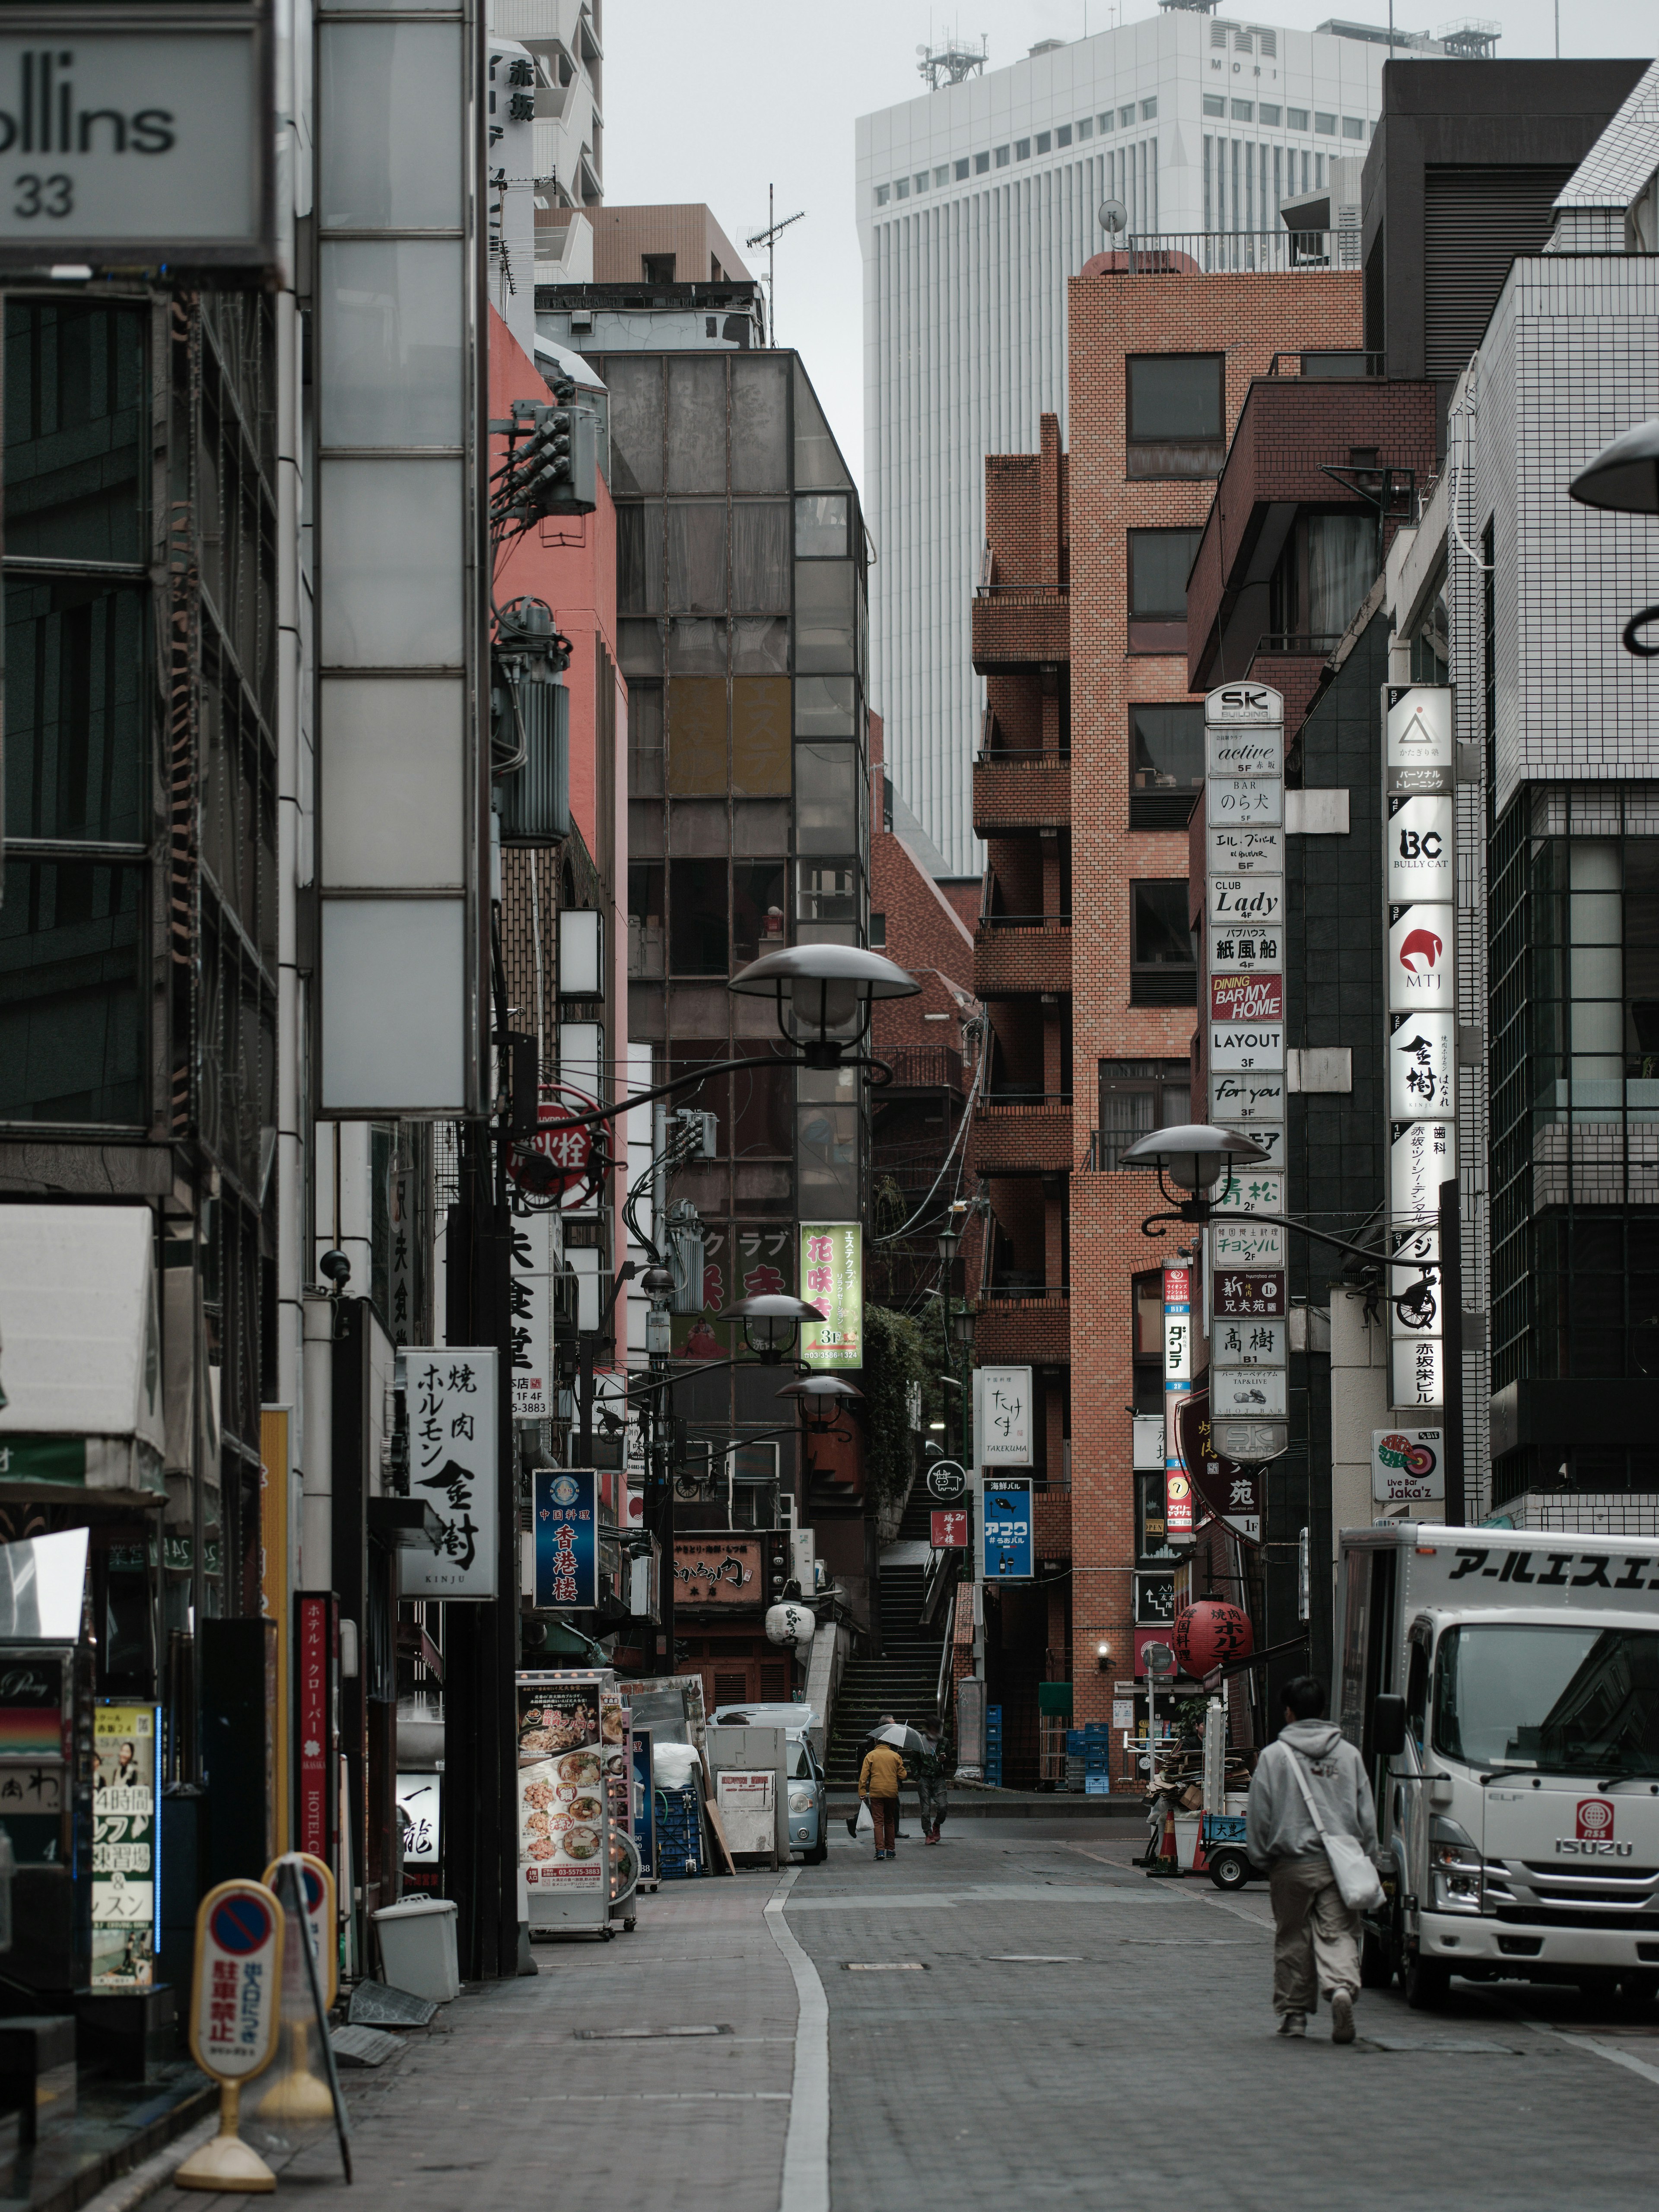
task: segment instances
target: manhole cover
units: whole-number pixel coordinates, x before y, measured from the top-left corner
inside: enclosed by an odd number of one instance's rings
[[[715,2025],[680,2025],[657,2030],[641,2028],[588,2029],[574,2031],[574,2040],[640,2040],[730,2035],[733,2032],[728,2024]]]
[[[1404,2053],[1505,2055],[1519,2055],[1517,2048],[1481,2039],[1440,2039],[1429,2041],[1414,2039],[1410,2039],[1366,2033],[1361,2039],[1379,2051]]]

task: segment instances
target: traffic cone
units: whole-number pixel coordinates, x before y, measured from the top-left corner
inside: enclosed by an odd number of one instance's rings
[[[1148,1869],[1149,1875],[1155,1877],[1179,1877],[1181,1871],[1176,1831],[1173,1800],[1166,1800],[1163,1827],[1158,1853]]]
[[[1189,1871],[1194,1875],[1207,1874],[1210,1869],[1206,1847],[1206,1828],[1207,1815],[1200,1814],[1200,1823],[1193,1864]]]

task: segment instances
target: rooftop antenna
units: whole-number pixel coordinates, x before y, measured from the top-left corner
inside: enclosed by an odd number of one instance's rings
[[[750,249],[764,244],[768,252],[767,295],[768,299],[769,344],[776,347],[776,331],[775,283],[775,249],[776,239],[788,227],[804,218],[805,210],[798,211],[781,220],[775,219],[774,185],[769,183],[769,222],[766,228],[748,237],[744,242]]]
[[[936,48],[930,43],[916,46],[919,73],[927,82],[930,90],[959,84],[983,71],[988,54],[988,34],[983,33],[978,47],[964,43],[959,32],[946,33],[943,43]]]

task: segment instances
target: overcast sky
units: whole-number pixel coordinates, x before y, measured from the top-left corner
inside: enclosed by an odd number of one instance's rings
[[[989,34],[991,69],[1017,62],[1040,39],[1076,37],[1157,12],[1150,0],[978,0],[960,11],[908,0],[608,0],[605,9],[605,197],[611,203],[706,202],[737,246],[766,223],[768,182],[775,185],[778,215],[806,210],[778,245],[777,335],[801,350],[855,477],[862,477],[861,270],[853,203],[854,118],[921,94],[915,47],[957,23],[966,40]],[[1652,54],[1659,15],[1650,0],[1563,0],[1559,34],[1564,56]],[[1502,24],[1501,57],[1549,56],[1554,50],[1554,0],[1486,1]],[[1307,30],[1330,15],[1387,23],[1387,0],[1253,0],[1253,19]],[[1399,27],[1433,32],[1463,11],[1429,15],[1413,0],[1395,0]],[[755,253],[750,266],[763,274],[763,254]]]

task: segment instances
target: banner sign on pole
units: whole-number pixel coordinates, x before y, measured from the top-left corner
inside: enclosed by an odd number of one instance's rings
[[[975,1432],[978,1465],[1030,1466],[1032,1455],[1031,1401],[1033,1396],[1030,1367],[981,1366],[975,1370]]]
[[[1187,1265],[1167,1266],[1163,1269],[1164,1360],[1165,1411],[1165,1538],[1176,1541],[1190,1540],[1195,1531],[1192,1488],[1181,1453],[1180,1414],[1192,1390],[1192,1269]]]
[[[598,1473],[593,1469],[537,1469],[532,1510],[533,1575],[532,1603],[537,1610],[596,1608],[599,1603],[599,1539]]]
[[[984,1487],[981,1547],[981,1571],[985,1581],[1031,1580],[1035,1572],[1032,1481],[1029,1476],[995,1478],[988,1475]]]
[[[492,1347],[411,1347],[405,1355],[411,1496],[429,1503],[443,1526],[434,1547],[412,1546],[399,1549],[401,1595],[407,1599],[479,1601],[497,1595],[498,1504],[497,1353]]]
[[[800,1231],[800,1295],[805,1302],[817,1308],[823,1319],[801,1328],[799,1357],[803,1364],[815,1371],[861,1370],[863,1364],[861,1225],[855,1224],[803,1224]]]

